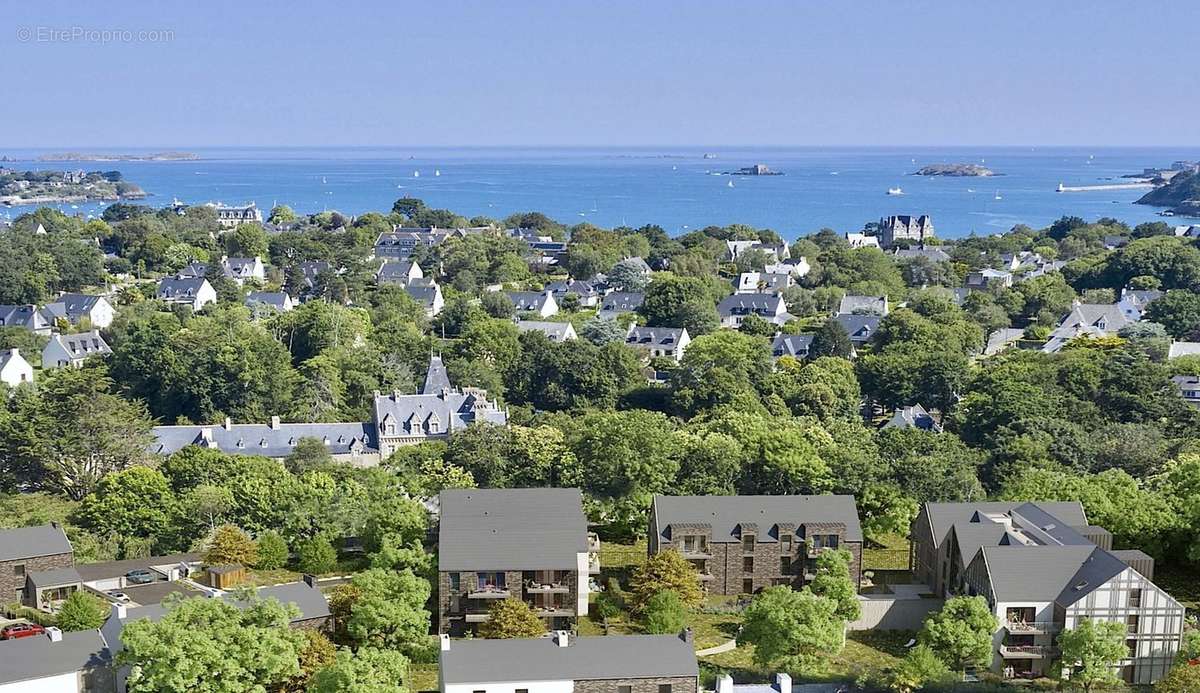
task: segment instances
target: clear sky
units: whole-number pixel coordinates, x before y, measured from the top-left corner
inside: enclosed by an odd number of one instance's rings
[[[1192,145],[1200,143],[1199,1],[1137,3],[1126,0],[887,1],[619,0],[336,1],[43,2],[0,0],[0,47],[6,83],[0,111],[0,147],[336,145],[1010,145]]]

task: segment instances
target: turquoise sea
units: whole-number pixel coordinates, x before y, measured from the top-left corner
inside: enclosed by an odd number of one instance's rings
[[[938,234],[947,237],[1001,232],[1019,223],[1040,227],[1065,214],[1092,219],[1107,215],[1133,223],[1162,219],[1155,208],[1131,204],[1144,190],[1056,193],[1057,184],[1084,185],[1122,182],[1118,177],[1182,159],[1200,160],[1200,149],[1068,148],[566,148],[562,149],[381,147],[377,148],[171,148],[199,154],[197,161],[90,162],[48,163],[32,161],[37,155],[55,151],[142,153],[167,149],[82,148],[0,150],[14,161],[0,167],[117,170],[152,194],[146,203],[161,207],[176,198],[189,203],[254,201],[265,210],[280,202],[305,213],[330,209],[349,214],[389,210],[394,199],[408,194],[467,216],[482,215],[500,218],[514,212],[537,210],[568,224],[588,221],[603,226],[658,224],[673,235],[706,225],[740,223],[772,228],[789,238],[827,227],[846,233],[889,214],[932,214]],[[919,177],[908,174],[931,163],[980,163],[1000,174],[990,178]],[[761,163],[785,176],[724,176],[715,174]],[[98,214],[104,204],[59,205],[66,212]],[[26,208],[0,208],[0,216],[17,216]],[[891,197],[885,192],[898,186],[905,194]]]

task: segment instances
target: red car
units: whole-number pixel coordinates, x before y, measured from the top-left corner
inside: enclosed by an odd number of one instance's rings
[[[45,633],[45,628],[40,625],[29,623],[20,623],[7,626],[0,630],[0,640],[7,640],[40,635]]]

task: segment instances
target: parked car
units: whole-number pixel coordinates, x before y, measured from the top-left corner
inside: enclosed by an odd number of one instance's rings
[[[153,574],[147,569],[136,569],[126,572],[125,577],[127,582],[135,584],[147,584],[153,582],[154,580]]]
[[[30,623],[18,623],[7,626],[0,630],[0,640],[9,640],[40,635],[45,633],[45,628],[41,625]]]
[[[128,603],[131,601],[127,594],[119,591],[110,591],[106,594],[110,597],[109,598],[117,603]]]

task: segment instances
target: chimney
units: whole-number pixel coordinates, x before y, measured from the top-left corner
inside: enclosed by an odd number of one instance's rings
[[[567,647],[569,644],[569,632],[564,630],[559,630],[554,632],[554,639],[558,647]]]
[[[306,573],[302,575],[302,581],[308,586],[312,588],[316,588],[316,580],[315,576],[311,574]]]
[[[791,693],[792,689],[792,680],[789,674],[780,672],[774,675],[775,688],[781,693]]]
[[[270,426],[271,430],[280,430],[280,416],[271,416]]]
[[[684,642],[689,644],[693,644],[694,640],[693,632],[692,628],[688,627],[682,630],[679,634],[680,639]]]
[[[19,349],[17,348],[10,348],[9,351],[11,356],[19,356]]]
[[[63,635],[62,631],[58,627],[47,626],[45,631],[51,642],[61,642]]]
[[[733,680],[732,676],[728,674],[724,674],[717,678],[715,686],[715,693],[733,693]]]
[[[127,605],[119,603],[114,605],[113,612],[119,620],[124,620],[127,616]]]
[[[440,634],[440,650],[445,652],[450,650],[451,642],[451,637],[447,634]]]
[[[223,427],[226,431],[231,430],[232,422],[230,417],[224,417]]]

